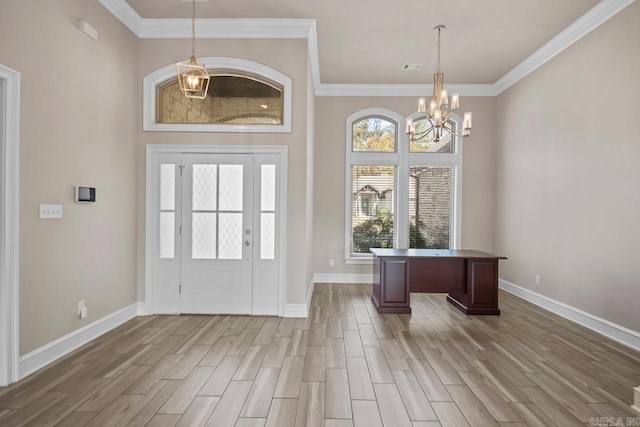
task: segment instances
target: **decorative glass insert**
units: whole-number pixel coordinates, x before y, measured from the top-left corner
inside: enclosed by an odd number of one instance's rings
[[[451,247],[453,239],[455,180],[455,167],[424,167],[410,167],[409,172],[409,248],[446,249]]]
[[[219,165],[220,182],[219,209],[221,211],[243,211],[243,165]]]
[[[180,92],[177,78],[166,82],[158,87],[157,95],[158,99],[156,116],[158,123],[205,124],[281,125],[283,121],[283,90],[282,86],[256,75],[232,73],[221,70],[208,70],[211,77],[208,93],[205,99],[195,99],[185,98]]]
[[[175,210],[175,174],[176,164],[161,164],[160,191],[160,210]]]
[[[203,210],[211,211],[216,210],[217,203],[217,165],[213,164],[194,164],[193,167],[192,202],[192,210]]]
[[[212,213],[192,212],[192,259],[216,259],[216,213]]]
[[[175,257],[175,210],[176,168],[176,164],[160,164],[160,205],[159,238],[159,255],[161,259],[171,259]]]
[[[351,253],[356,254],[370,254],[369,248],[394,248],[394,220],[396,184],[396,171],[394,166],[362,166],[352,166],[352,186],[351,190],[352,202],[352,231]]]
[[[275,259],[275,213],[261,213],[261,221],[260,252],[260,258],[264,260],[271,260]]]
[[[396,152],[396,134],[397,128],[395,123],[379,117],[368,117],[353,123],[352,151],[357,152]]]
[[[261,210],[266,211],[275,211],[275,199],[276,169],[275,165],[263,164],[265,165],[261,165]]]
[[[172,259],[175,255],[175,212],[160,212],[160,235],[159,233],[160,240],[160,258],[165,259]]]
[[[410,141],[410,152],[449,153],[454,153],[454,148],[453,139],[451,134],[444,130],[443,129],[440,141],[436,142],[433,141],[432,133],[426,134],[415,140]],[[415,128],[415,135],[417,136],[426,131],[430,126],[426,118],[413,121]],[[456,126],[454,122],[449,122],[454,130]]]
[[[242,225],[243,213],[219,213],[219,259],[242,259],[243,238]]]

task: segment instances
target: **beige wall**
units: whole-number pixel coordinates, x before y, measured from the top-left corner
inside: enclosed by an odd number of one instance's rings
[[[345,161],[345,140],[346,118],[357,111],[368,108],[386,108],[405,116],[417,110],[417,97],[318,97],[316,101],[316,116],[315,182],[314,261],[314,273],[349,274],[371,273],[371,265],[348,265],[344,263]],[[461,102],[463,111],[473,111],[474,122],[473,135],[463,140],[462,248],[493,251],[494,162],[495,146],[493,135],[495,102],[493,98],[463,97]],[[335,259],[335,267],[329,267],[329,259]]]
[[[205,39],[197,41],[196,50],[199,57],[225,56],[246,59],[266,65],[288,75],[293,81],[293,119],[292,133],[205,133],[149,132],[139,131],[137,150],[138,194],[145,194],[145,144],[196,144],[219,145],[284,145],[288,147],[288,188],[286,276],[287,284],[286,302],[300,304],[306,301],[307,268],[304,261],[308,251],[306,227],[307,221],[307,177],[306,168],[308,157],[307,140],[307,40],[293,39],[235,39],[231,40]],[[191,40],[166,40],[148,39],[140,41],[141,47],[139,58],[139,84],[147,74],[186,57],[190,52]],[[140,301],[144,299],[144,251],[145,205],[144,197],[140,197],[137,204],[138,220],[138,293]],[[142,109],[138,108],[138,116],[141,122]]]
[[[498,97],[496,129],[499,146],[497,167],[496,250],[510,258],[501,265],[501,276],[506,280],[636,331],[640,331],[640,316],[637,309],[640,295],[636,250],[640,241],[640,140],[636,129],[640,110],[640,25],[640,3],[636,2]],[[541,275],[541,285],[535,285],[535,274]]]
[[[135,80],[137,39],[98,2],[79,0],[56,0],[52,1],[3,1],[0,14],[0,62],[20,72],[22,79],[21,95],[20,230],[20,353],[24,354],[136,301],[136,238],[135,209],[137,101],[138,86]],[[77,183],[97,187],[97,203],[89,206],[73,203],[74,187]],[[63,220],[38,220],[38,208],[41,203],[63,204]],[[99,31],[99,41],[91,40],[75,29],[80,16]],[[89,308],[89,317],[81,320],[77,315],[78,300],[85,300]]]

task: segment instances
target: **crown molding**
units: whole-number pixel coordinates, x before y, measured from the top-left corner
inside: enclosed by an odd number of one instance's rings
[[[311,19],[231,19],[204,18],[196,20],[196,31],[198,38],[301,38],[308,39],[311,28],[315,26],[315,21]],[[191,19],[143,19],[141,24],[139,38],[192,38]]]
[[[495,83],[496,95],[501,93],[535,70],[554,57],[588,34],[635,1],[636,0],[600,0],[596,5],[526,59],[506,74]]]
[[[315,19],[197,19],[196,28],[199,38],[306,38],[308,42],[309,62],[316,96],[417,96],[432,93],[432,84],[335,84],[321,83],[316,24]],[[635,1],[636,0],[600,0],[595,6],[493,84],[470,84],[448,85],[450,91],[459,93],[463,96],[497,96],[592,31]],[[139,38],[191,38],[191,19],[144,19],[124,0],[97,0]]]
[[[424,96],[433,93],[433,84],[331,84],[321,83],[316,90],[316,96]],[[462,96],[496,96],[494,85],[490,84],[453,84],[447,86],[450,93],[458,93]]]

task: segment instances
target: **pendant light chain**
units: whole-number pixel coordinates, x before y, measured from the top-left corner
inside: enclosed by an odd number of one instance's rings
[[[195,57],[195,0],[192,0],[192,57]]]
[[[437,72],[439,73],[441,72],[440,67],[440,59],[441,45],[440,38],[441,26],[439,26],[437,27],[438,33],[438,42],[437,61]]]

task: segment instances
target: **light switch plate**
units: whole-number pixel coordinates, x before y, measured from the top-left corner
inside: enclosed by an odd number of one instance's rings
[[[62,205],[58,204],[40,204],[39,213],[39,219],[58,219],[62,218],[63,210]]]

